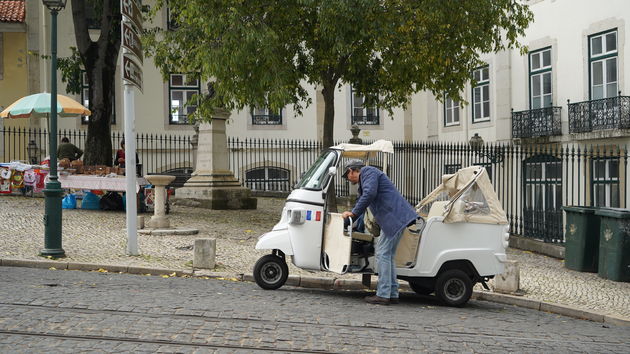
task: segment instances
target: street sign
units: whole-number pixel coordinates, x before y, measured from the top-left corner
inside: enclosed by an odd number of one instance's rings
[[[142,68],[135,62],[131,56],[125,54],[123,57],[123,79],[129,82],[134,85],[142,92],[143,88],[142,87]]]
[[[122,22],[122,31],[123,43],[122,41],[123,48],[125,48],[137,56],[141,64],[143,61],[142,44],[139,37],[132,28],[127,22]]]
[[[140,7],[138,0],[121,0],[121,9],[122,15],[126,16],[133,24],[137,29],[138,31],[142,31],[143,26],[142,25],[142,17]]]

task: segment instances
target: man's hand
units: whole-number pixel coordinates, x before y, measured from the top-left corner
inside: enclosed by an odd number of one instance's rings
[[[345,218],[352,217],[354,218],[356,216],[350,211],[344,211],[342,214],[342,218],[347,219]]]

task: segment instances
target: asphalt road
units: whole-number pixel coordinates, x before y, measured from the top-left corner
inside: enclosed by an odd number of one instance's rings
[[[430,297],[402,294],[401,304],[389,306],[368,305],[362,301],[365,292],[315,290],[287,287],[272,291],[264,291],[252,283],[210,279],[184,278],[4,267],[0,267],[0,352],[201,352],[362,352],[547,352],[630,353],[630,328],[591,322],[515,307],[473,300],[464,308],[443,307]]]

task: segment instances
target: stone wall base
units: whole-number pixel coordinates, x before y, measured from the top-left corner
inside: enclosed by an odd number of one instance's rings
[[[244,187],[187,187],[185,186],[176,190],[175,197],[170,199],[174,204],[211,209],[217,210],[238,209],[257,209],[257,199],[251,196],[251,190]]]
[[[551,243],[547,243],[533,239],[520,236],[510,235],[509,242],[510,247],[533,252],[541,254],[560,259],[565,259],[565,247],[563,246]]]

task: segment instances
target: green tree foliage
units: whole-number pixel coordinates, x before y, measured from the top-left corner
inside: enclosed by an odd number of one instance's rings
[[[167,6],[178,26],[176,30],[151,29],[144,35],[144,46],[165,77],[171,72],[199,72],[202,80],[214,81],[215,96],[200,103],[199,115],[205,117],[218,105],[231,109],[266,105],[275,110],[291,103],[298,112],[311,102],[307,92],[307,84],[315,85],[322,93],[325,104],[323,146],[332,145],[334,110],[334,91],[340,84],[350,84],[371,103],[385,109],[406,105],[413,93],[426,89],[441,98],[444,94],[459,99],[461,90],[470,79],[471,71],[480,64],[480,53],[494,52],[509,48],[521,48],[517,40],[532,19],[532,14],[522,2],[515,0],[170,0],[156,0],[157,4],[152,10],[154,15]]]

